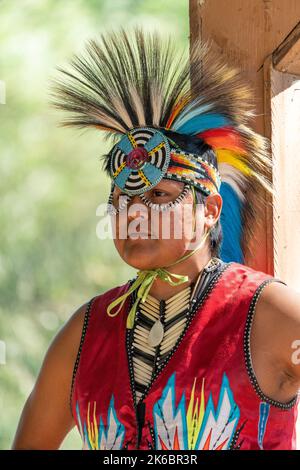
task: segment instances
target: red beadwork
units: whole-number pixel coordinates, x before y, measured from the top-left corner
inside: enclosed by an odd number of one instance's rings
[[[147,150],[143,147],[137,147],[131,151],[128,155],[126,161],[126,166],[132,169],[137,169],[141,167],[148,159],[148,154]]]

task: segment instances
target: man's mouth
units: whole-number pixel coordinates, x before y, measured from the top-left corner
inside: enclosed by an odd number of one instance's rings
[[[140,238],[144,239],[151,238],[151,234],[150,234],[146,232],[128,232],[128,237],[131,239],[136,239]]]

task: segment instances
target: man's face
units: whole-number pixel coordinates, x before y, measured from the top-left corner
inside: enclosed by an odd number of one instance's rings
[[[167,266],[185,254],[194,238],[193,232],[195,219],[193,204],[193,194],[190,189],[186,196],[170,210],[158,211],[147,206],[140,196],[132,196],[125,209],[120,211],[115,218],[115,234],[114,243],[122,259],[128,264],[138,269],[150,269]],[[175,201],[182,192],[185,184],[167,179],[163,179],[153,188],[144,194],[146,199],[153,204],[165,204]],[[202,234],[204,225],[203,206],[198,207],[197,225]],[[115,186],[113,194],[113,205],[117,208],[123,192]]]

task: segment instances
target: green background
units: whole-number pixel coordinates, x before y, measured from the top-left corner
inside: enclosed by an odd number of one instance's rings
[[[6,345],[6,365],[0,365],[0,449],[10,448],[23,405],[33,386],[44,356],[50,342],[62,325],[79,306],[95,295],[123,282],[133,276],[134,271],[120,260],[111,240],[99,240],[96,235],[97,216],[96,209],[99,203],[107,201],[109,182],[102,172],[99,157],[109,149],[110,145],[103,142],[101,133],[59,128],[58,123],[62,115],[49,106],[49,87],[57,66],[64,66],[74,53],[83,52],[85,41],[110,28],[141,26],[149,30],[155,29],[174,36],[180,46],[189,47],[188,0],[0,0],[0,78],[6,86],[6,104],[0,104],[0,338]],[[73,429],[63,443],[63,449],[81,449],[81,442],[77,430]]]

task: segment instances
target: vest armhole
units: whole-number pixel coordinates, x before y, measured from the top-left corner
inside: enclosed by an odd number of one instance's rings
[[[81,335],[80,342],[75,362],[73,369],[71,386],[69,404],[71,412],[71,416],[72,415],[74,420],[76,419],[75,418],[73,414],[72,404],[74,388],[75,381],[78,368],[80,360],[81,354],[82,349],[85,338],[86,333],[88,326],[90,317],[91,309],[95,297],[94,297],[88,302],[85,313],[84,318]]]
[[[244,355],[247,372],[251,383],[257,395],[265,402],[275,407],[285,410],[291,409],[297,402],[298,394],[293,399],[286,403],[279,402],[271,398],[264,394],[259,385],[254,371],[251,355],[250,341],[251,329],[253,322],[256,306],[259,298],[265,286],[272,282],[279,282],[286,285],[286,283],[281,280],[277,278],[265,279],[260,285],[259,285],[254,294],[252,298],[248,312],[244,334]]]

